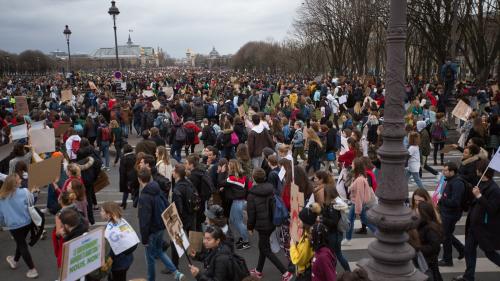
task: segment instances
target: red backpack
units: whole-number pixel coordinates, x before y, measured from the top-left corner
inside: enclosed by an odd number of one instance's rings
[[[108,127],[102,127],[101,130],[101,141],[110,141],[111,137],[111,135],[110,128]]]

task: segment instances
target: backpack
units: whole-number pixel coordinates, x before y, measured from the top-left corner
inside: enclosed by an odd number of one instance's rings
[[[464,194],[462,195],[461,206],[462,211],[467,212],[472,204],[473,201],[475,197],[472,192],[473,186],[473,185],[463,178],[461,176],[460,179],[464,184]]]
[[[195,213],[199,212],[202,208],[202,201],[200,196],[197,190],[193,186],[191,182],[191,192],[188,192],[186,195],[188,196],[187,200],[187,204],[188,210],[190,213]]]
[[[218,255],[227,255],[231,258],[229,259],[231,263],[227,268],[231,268],[231,272],[232,278],[231,280],[237,281],[241,281],[247,277],[251,275],[246,264],[246,262],[244,258],[234,253],[223,253]],[[216,259],[213,260],[216,261]]]
[[[237,134],[233,131],[231,134],[231,144],[234,145],[238,145],[239,143],[239,139]]]
[[[186,136],[186,143],[189,144],[194,144],[195,136],[195,130],[192,128],[185,128]]]
[[[111,135],[110,128],[108,127],[101,127],[101,141],[110,141],[111,139]]]
[[[209,200],[210,196],[217,191],[212,180],[208,174],[209,173],[204,173],[202,177],[201,178],[201,194],[203,201],[205,201]]]
[[[351,223],[348,216],[348,213],[344,211],[340,210],[337,210],[340,212],[340,216],[339,220],[337,224],[337,230],[343,233],[346,233],[351,227]]]
[[[275,194],[273,199],[272,197],[271,200],[270,208],[272,215],[272,221],[275,226],[280,226],[287,222],[287,221],[289,217],[289,212],[280,196],[279,196]]]
[[[442,126],[441,122],[436,122],[432,131],[431,134],[432,139],[438,141],[444,141],[446,136],[445,135],[444,129]]]
[[[73,140],[71,144],[71,148],[73,156],[74,155],[76,155],[80,148],[80,140]]]
[[[216,113],[215,108],[213,104],[209,104],[207,107],[207,116],[210,118],[212,118],[216,116]]]
[[[181,126],[182,127],[177,128],[175,135],[175,141],[183,143],[186,142],[187,136],[186,130],[185,128]]]
[[[164,224],[162,217],[162,214],[169,205],[169,204],[168,200],[163,192],[161,192],[158,196],[154,196],[153,217],[153,221],[156,225],[163,226]]]
[[[249,97],[249,103],[250,107],[260,108],[260,103],[259,105],[258,97],[253,95]]]

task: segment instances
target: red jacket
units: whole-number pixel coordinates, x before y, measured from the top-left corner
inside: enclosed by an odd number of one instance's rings
[[[344,168],[345,167],[351,166],[353,161],[356,156],[354,150],[349,149],[348,151],[341,155],[340,155],[338,159],[339,163],[343,164]]]
[[[316,251],[314,257],[312,261],[312,281],[322,281],[326,280],[333,281],[337,280],[336,277],[336,257],[328,247],[324,246]]]
[[[432,106],[437,106],[437,100],[434,96],[431,91],[427,91],[426,95],[428,99],[429,99]]]
[[[377,183],[376,178],[372,170],[370,169],[368,169],[364,172],[366,172],[367,178],[370,178],[371,184],[371,186],[374,192],[376,191],[377,187]]]
[[[194,144],[199,144],[200,142],[198,135],[201,131],[201,130],[193,121],[189,121],[184,124],[184,128],[188,129],[193,129],[195,134],[194,139]]]

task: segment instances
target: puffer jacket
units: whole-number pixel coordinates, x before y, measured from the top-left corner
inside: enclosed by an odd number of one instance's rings
[[[245,200],[247,195],[247,191],[251,188],[252,184],[247,178],[246,176],[238,177],[231,175],[227,177],[226,181],[221,184],[224,189],[224,195],[226,200]]]
[[[234,280],[231,266],[232,262],[231,261],[232,253],[229,247],[223,243],[221,243],[217,248],[210,251],[203,260],[204,270],[199,273],[196,277],[196,281],[230,281]]]
[[[266,232],[272,232],[275,227],[272,221],[272,212],[270,203],[273,198],[274,193],[274,189],[271,183],[265,182],[267,183],[263,183],[255,185],[249,192],[247,200],[247,211],[248,217],[247,228],[250,230],[254,230]]]

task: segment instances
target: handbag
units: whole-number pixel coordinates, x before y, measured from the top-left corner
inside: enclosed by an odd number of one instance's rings
[[[377,205],[378,201],[376,196],[373,190],[369,185],[368,188],[370,192],[370,198],[367,202],[363,203],[363,206],[368,209],[370,209]]]
[[[36,208],[34,205],[33,199],[31,195],[30,197],[30,193],[26,188],[26,194],[28,205],[28,211],[33,223],[38,227],[42,225],[42,218],[36,209]]]
[[[96,193],[108,186],[110,183],[108,175],[102,170],[100,170],[93,187],[95,193]]]

